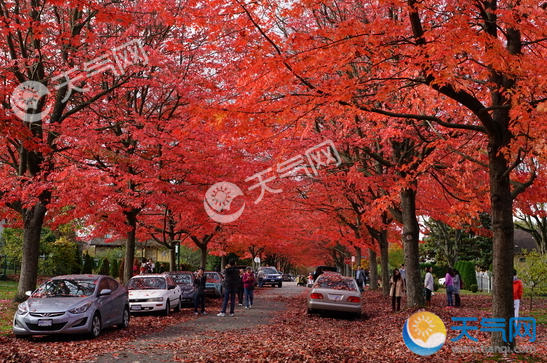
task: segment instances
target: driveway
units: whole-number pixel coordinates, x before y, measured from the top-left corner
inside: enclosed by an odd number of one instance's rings
[[[236,306],[234,317],[217,317],[219,301],[214,304],[216,310],[208,310],[209,315],[203,316],[197,316],[189,322],[173,325],[160,332],[142,336],[137,340],[129,343],[121,349],[100,356],[91,362],[100,363],[109,363],[113,362],[128,363],[173,362],[173,352],[168,345],[198,339],[216,339],[216,333],[233,331],[244,336],[245,330],[256,329],[260,326],[267,326],[270,320],[278,313],[286,309],[285,299],[301,294],[306,288],[296,286],[295,282],[284,282],[282,288],[272,287],[266,287],[255,290],[255,297],[252,309],[245,309],[241,306]],[[194,309],[184,309],[182,313],[188,313]],[[177,358],[181,358],[179,350]],[[132,319],[139,319],[138,315]]]

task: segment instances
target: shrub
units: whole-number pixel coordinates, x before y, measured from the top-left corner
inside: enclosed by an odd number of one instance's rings
[[[113,259],[112,263],[110,266],[110,276],[114,278],[120,277],[119,276],[119,266],[118,261],[117,259]]]
[[[95,266],[94,265],[94,259],[89,255],[87,251],[86,251],[83,257],[84,259],[82,273],[85,274],[92,274]]]
[[[47,249],[46,258],[40,261],[40,269],[44,275],[52,276],[76,273],[80,271],[80,265],[78,255],[78,244],[61,237],[58,241],[47,243]]]
[[[470,284],[469,290],[473,292],[474,293],[476,293],[478,290],[478,285],[476,284],[472,284],[471,286]]]
[[[107,257],[104,257],[99,268],[98,274],[103,275],[109,275],[110,271],[110,263]]]

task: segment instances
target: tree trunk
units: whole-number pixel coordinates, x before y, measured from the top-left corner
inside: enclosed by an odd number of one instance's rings
[[[181,268],[177,265],[176,257],[177,257],[176,249],[175,248],[171,248],[173,249],[170,249],[169,261],[170,265],[169,267],[169,271],[176,271]],[[180,254],[180,244],[178,247],[179,251],[179,256]]]
[[[377,256],[376,252],[372,249],[369,248],[369,260],[370,272],[369,276],[370,280],[370,289],[374,290],[378,288],[378,277],[377,260]]]
[[[23,239],[23,251],[21,271],[19,281],[18,290],[13,300],[15,302],[21,302],[27,300],[26,291],[34,291],[36,287],[38,271],[39,249],[42,226],[47,209],[41,202],[37,202],[34,206],[29,209],[23,209],[22,215],[24,224]]]
[[[357,268],[357,267],[361,266],[361,260],[362,254],[361,247],[355,246],[355,268],[354,272]],[[353,272],[352,270],[352,274],[353,276]]]
[[[130,230],[127,235],[125,258],[126,263],[124,267],[124,273],[123,280],[127,282],[132,277],[133,273],[133,264],[135,252],[136,233],[137,223],[137,219],[136,217],[140,210],[133,209],[128,212],[123,212],[126,216],[126,223],[130,226]]]
[[[401,190],[401,207],[403,223],[403,240],[406,274],[407,307],[412,307],[424,305],[424,301],[421,277],[419,266],[419,225],[416,216],[416,191],[409,188]]]
[[[380,247],[380,260],[382,275],[382,291],[383,295],[388,296],[390,288],[389,283],[389,252],[388,250],[389,246],[387,236],[387,230],[383,230],[380,235],[380,239],[378,240]]]
[[[205,245],[200,246],[201,254],[201,266],[205,269],[207,269],[206,263],[207,261],[207,244],[203,244]]]
[[[491,203],[492,207],[493,246],[492,307],[492,318],[504,318],[506,323],[505,334],[509,338],[509,319],[514,315],[512,278],[513,274],[514,238],[514,232],[512,208],[513,202],[511,191],[507,162],[504,156],[500,151],[501,147],[497,147],[491,142],[488,149],[490,166],[489,170]],[[493,332],[491,342],[494,347],[508,346],[513,347],[514,342],[504,342],[502,332]]]

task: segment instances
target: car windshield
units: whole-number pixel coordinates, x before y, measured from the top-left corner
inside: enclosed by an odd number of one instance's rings
[[[220,281],[220,275],[218,273],[206,272],[205,275],[207,278],[207,282],[213,283],[211,282],[216,282]]]
[[[180,284],[191,284],[192,282],[191,275],[187,274],[179,274],[175,275],[171,275],[171,276],[175,281],[175,283]]]
[[[166,289],[166,283],[165,278],[161,277],[134,277],[129,281],[127,286],[128,290],[147,290],[162,289]]]
[[[31,298],[60,297],[83,297],[90,296],[94,293],[96,286],[98,280],[84,279],[55,279],[53,280],[49,280],[40,285],[36,291],[32,294]]]
[[[278,274],[277,270],[274,268],[262,268],[262,270],[263,270],[265,274]]]
[[[357,287],[353,279],[345,277],[341,275],[333,274],[329,274],[327,275],[322,275],[317,281],[314,286],[318,288],[324,288],[338,290],[357,291]]]

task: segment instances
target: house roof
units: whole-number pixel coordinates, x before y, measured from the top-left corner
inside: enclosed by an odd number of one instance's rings
[[[537,248],[537,244],[532,235],[525,231],[518,229],[514,229],[514,240],[515,248],[514,252],[517,254],[523,253],[523,250],[530,251]]]
[[[95,246],[114,247],[112,248],[119,247],[123,247],[126,243],[126,239],[122,239],[106,242],[105,238],[94,238],[89,241],[89,246]],[[156,247],[154,248],[162,247],[166,247],[154,240],[148,240],[146,241],[136,241],[136,245],[138,248],[149,247]]]

